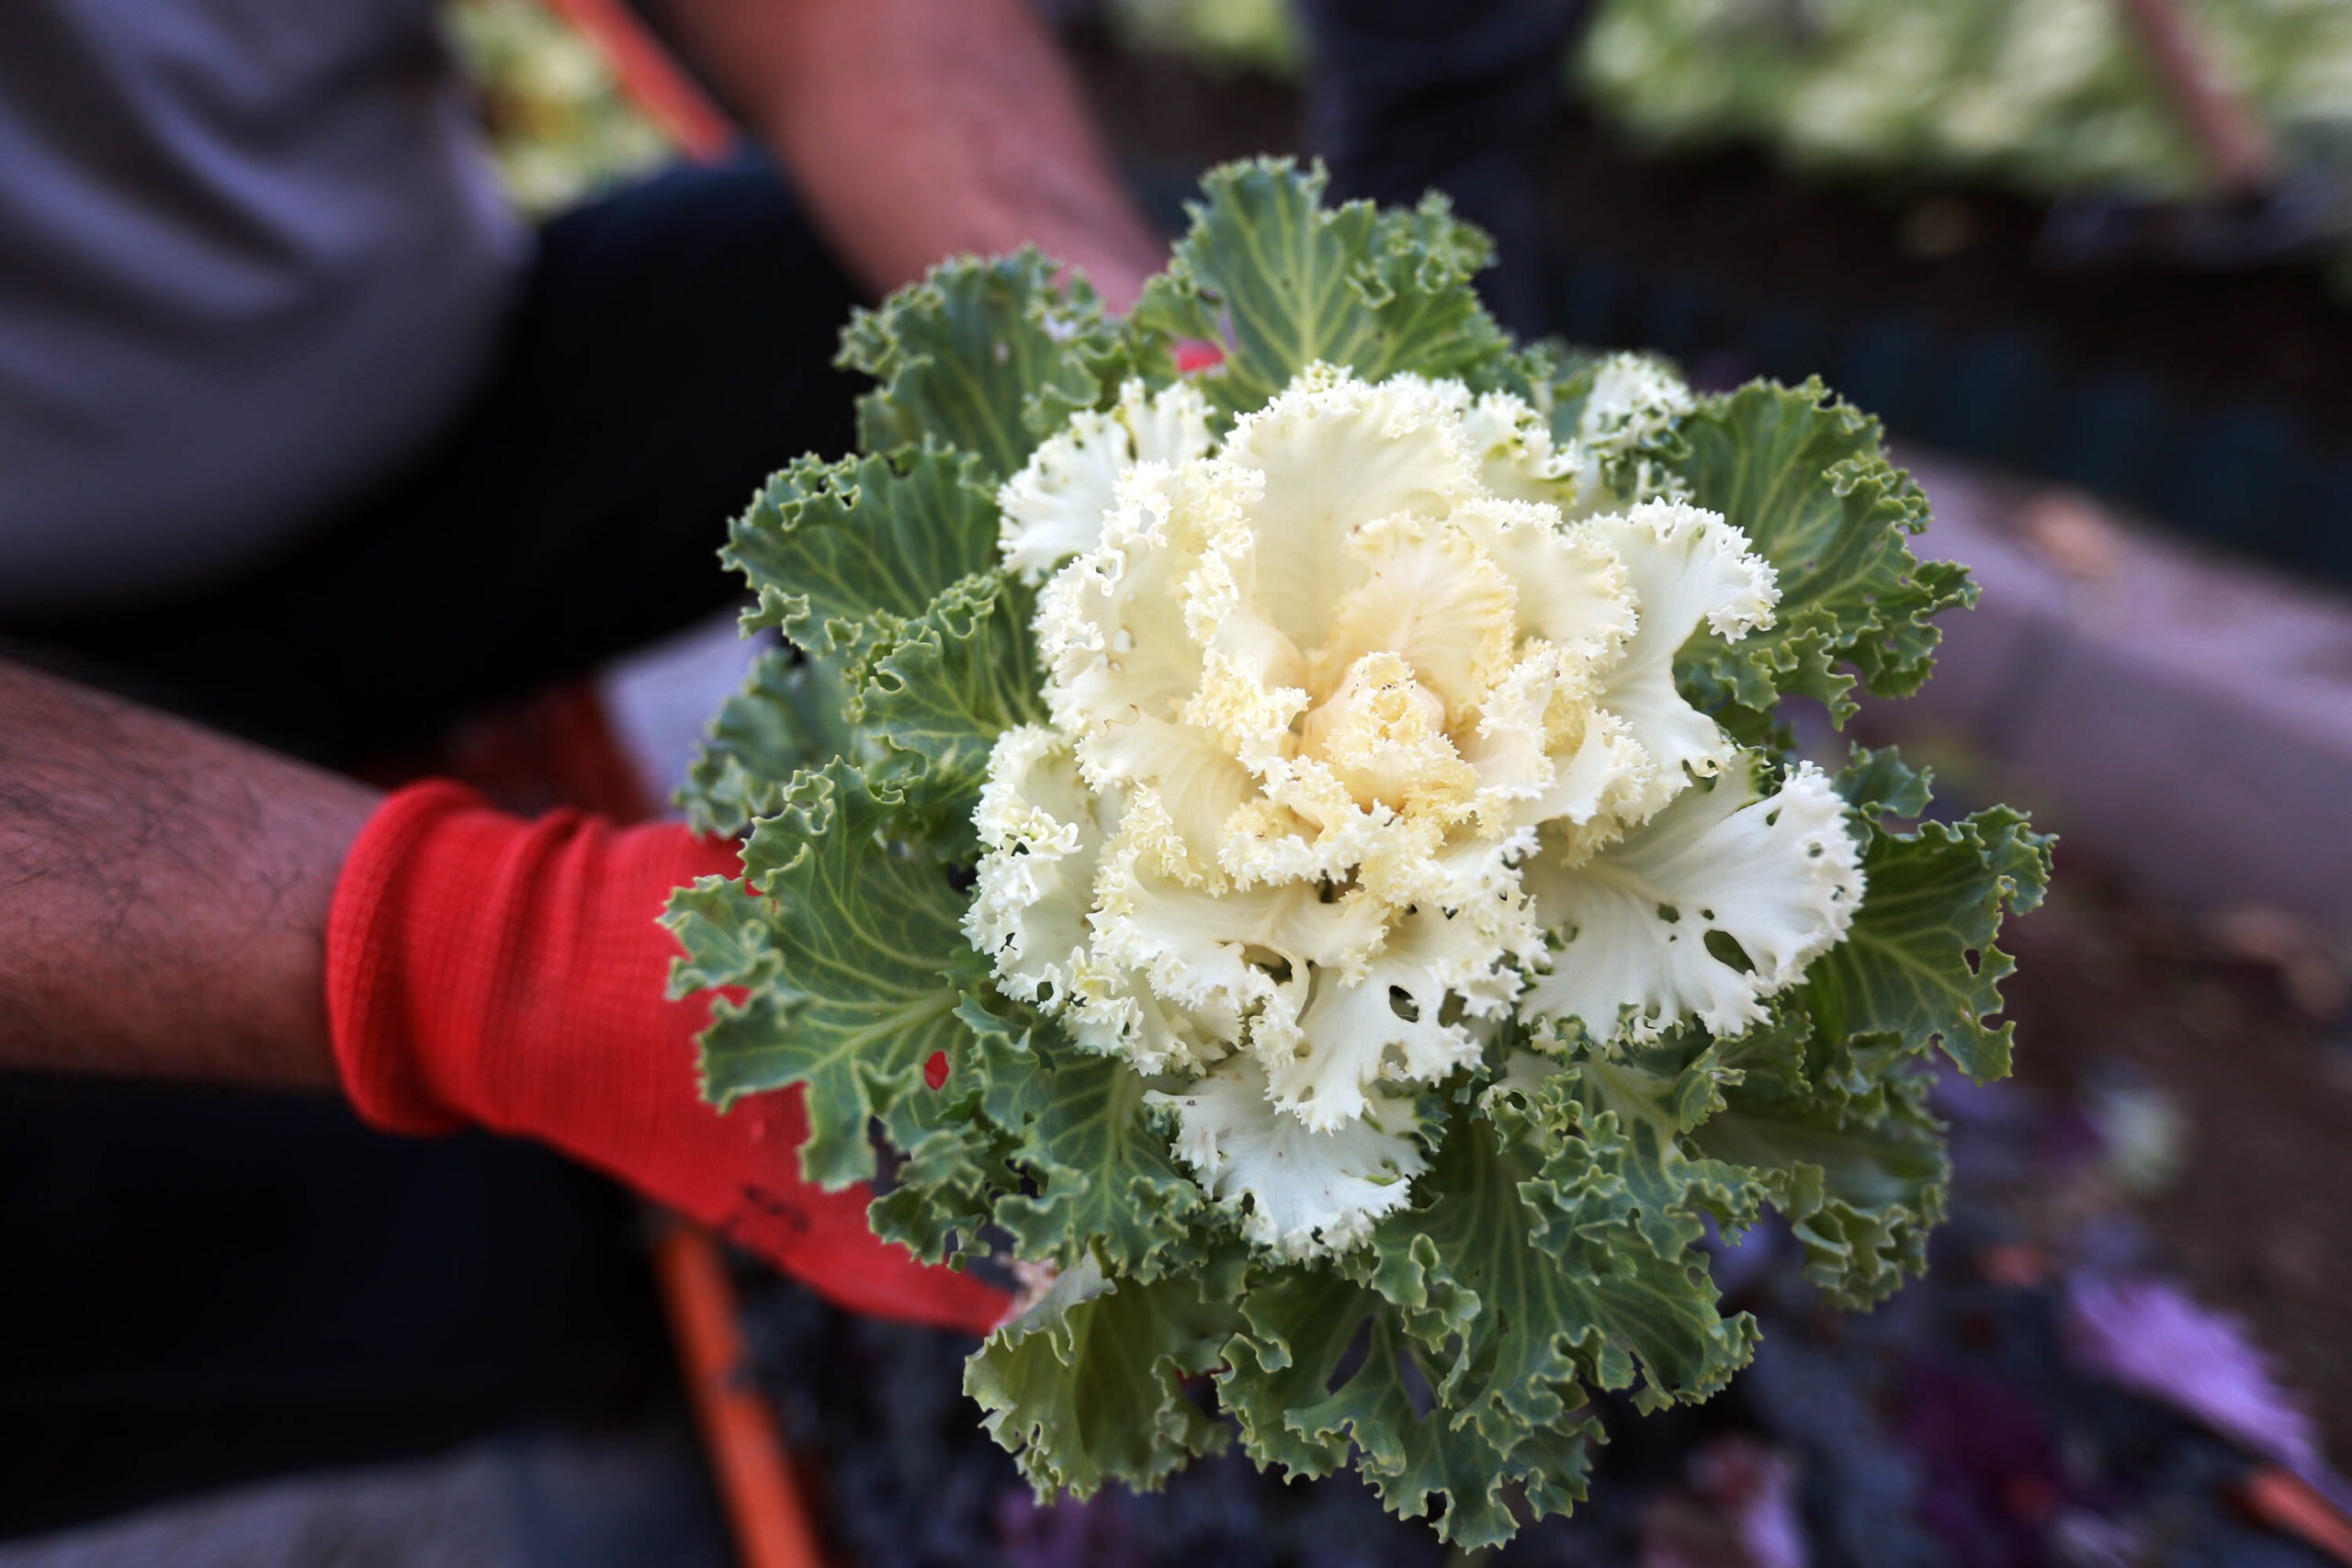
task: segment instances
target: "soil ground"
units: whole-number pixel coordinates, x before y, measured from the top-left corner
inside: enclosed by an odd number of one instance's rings
[[[2096,870],[2066,859],[2063,844],[2052,898],[2041,911],[2007,928],[2003,943],[2018,957],[2018,972],[2007,987],[2018,1034],[2018,1080],[2027,1086],[2072,1092],[2089,1076],[2122,1065],[2144,1075],[2185,1117],[2185,1144],[2174,1179],[2134,1203],[2155,1261],[2179,1273],[2200,1301],[2241,1314],[2320,1419],[2335,1463],[2352,1461],[2352,1336],[2344,1331],[2344,1303],[2352,1300],[2352,1205],[2347,1205],[2344,1160],[2352,1137],[2352,1033],[2340,1011],[2324,1020],[2295,1001],[2279,968],[2230,954],[2213,934],[2140,912],[2100,888]]]

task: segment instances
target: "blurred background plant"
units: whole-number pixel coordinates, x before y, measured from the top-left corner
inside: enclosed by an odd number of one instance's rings
[[[1113,0],[1108,11],[1111,28],[1125,46],[1141,51],[1180,54],[1208,69],[1227,72],[1253,72],[1278,78],[1293,78],[1304,70],[1306,43],[1297,18],[1284,0]]]
[[[605,53],[573,24],[537,0],[450,0],[445,13],[447,35],[476,85],[496,165],[509,197],[527,214],[548,217],[670,161],[677,151],[668,135],[624,92]]]
[[[2176,198],[2204,194],[2211,182],[2199,151],[2123,6],[2109,0],[1601,0],[1572,73],[1605,114],[1638,136],[1669,145],[1750,140],[1770,146],[1797,166],[1915,175],[1960,173],[2047,196],[2090,189]],[[2290,164],[2352,171],[2352,9],[2335,0],[2174,0],[2214,72],[2277,139]]]
[[[2178,197],[2203,193],[2210,175],[2124,6],[2108,0],[1595,0],[1587,28],[1567,52],[1567,77],[1610,121],[1655,144],[1691,146],[1748,141],[1775,148],[1797,166],[1906,175],[1966,174],[2045,196],[2091,189]],[[2296,166],[2352,167],[2352,10],[2336,0],[2172,0],[2227,91],[2254,111]],[[1305,71],[1306,43],[1288,0],[1105,0],[1113,32],[1132,48],[1181,54],[1206,66],[1291,78]]]
[[[2128,0],[1591,0],[1565,61],[1569,87],[1596,116],[1636,144],[1667,151],[1754,145],[1796,170],[1921,187],[1958,180],[2040,198],[2091,197],[2185,202],[2226,193]],[[2263,233],[2274,244],[2283,222],[2302,247],[2333,244],[2340,252],[2331,269],[2338,292],[2352,300],[2352,8],[2335,0],[2155,0],[2231,111],[2245,116],[2276,160],[2280,209]],[[1182,57],[1207,69],[1294,81],[1308,73],[1308,40],[1289,0],[1098,0],[1114,37],[1131,49]]]

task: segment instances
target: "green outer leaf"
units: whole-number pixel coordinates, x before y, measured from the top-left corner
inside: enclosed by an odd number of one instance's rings
[[[893,1105],[885,1122],[894,1143],[909,1154],[893,1191],[875,1205],[876,1229],[930,1257],[940,1257],[951,1236],[970,1237],[990,1222],[1011,1234],[1020,1257],[1072,1268],[1091,1257],[1121,1276],[1149,1280],[1168,1270],[1198,1267],[1204,1245],[1222,1245],[1221,1232],[1194,1225],[1205,1207],[1199,1187],[1174,1162],[1165,1134],[1142,1103],[1148,1084],[1123,1063],[1072,1049],[1035,1015],[1003,1003],[1010,1019],[968,995],[956,1010],[963,1028],[945,1048],[950,1074],[943,1091],[909,1091]]]
[[[802,769],[820,765],[837,755],[867,756],[873,748],[844,713],[849,695],[842,681],[841,658],[813,659],[785,646],[765,650],[754,663],[743,688],[727,698],[712,724],[676,801],[685,808],[690,826],[706,834],[738,835],[753,820],[779,809],[786,784]]]
[[[927,790],[976,797],[993,742],[1005,728],[1045,719],[1038,694],[1042,682],[1029,630],[1035,596],[1009,573],[1001,570],[955,582],[872,660],[870,677],[857,702],[863,723],[877,739],[921,761],[920,777]]]
[[[1848,937],[1815,963],[1807,979],[1807,1005],[1830,1037],[1890,1034],[1910,1051],[1923,1050],[1934,1039],[1962,1069],[1980,1083],[2006,1076],[2010,1067],[2013,1025],[1989,1023],[2000,1009],[1999,982],[2015,968],[2011,957],[1993,944],[2006,907],[2023,913],[2038,906],[2050,875],[2052,836],[2032,833],[2023,815],[1996,807],[1953,825],[1927,821],[1914,834],[1895,835],[1873,824],[1863,862],[1866,893]]]
[[[1018,469],[1036,445],[1077,409],[1094,406],[1115,378],[1118,335],[1102,319],[1099,299],[1081,280],[1057,287],[1057,263],[1030,248],[996,260],[956,259],[934,267],[919,285],[899,291],[876,310],[858,311],[842,335],[841,367],[867,373],[882,383],[859,400],[860,446],[869,453],[931,440],[972,457],[987,479],[999,481]]]
[[[1849,765],[1835,777],[1835,787],[1860,817],[1873,823],[1888,817],[1911,820],[1925,812],[1932,798],[1932,770],[1912,768],[1904,762],[1896,748],[1867,749],[1857,745],[1850,750]]]
[[[1090,1262],[1065,1273],[1041,1304],[993,1334],[966,1364],[965,1391],[982,1406],[989,1433],[1014,1455],[1023,1472],[1042,1495],[1058,1488],[1086,1498],[1112,1476],[1145,1490],[1154,1489],[1188,1458],[1222,1450],[1230,1439],[1224,1426],[1193,1404],[1181,1380],[1216,1368],[1238,1323],[1229,1270],[1198,1270],[1169,1275],[1155,1282],[1110,1281]]]
[[[1167,1136],[1145,1110],[1146,1081],[1123,1062],[1046,1043],[1044,1029],[1020,1033],[973,1004],[962,1015],[980,1036],[987,1063],[984,1110],[1009,1138],[1008,1158],[1028,1177],[1031,1190],[1009,1192],[996,1204],[995,1220],[1014,1236],[1021,1257],[1072,1266],[1091,1253],[1119,1275],[1146,1279],[1193,1263],[1194,1249],[1184,1245],[1204,1206],[1200,1188],[1172,1159]]]
[[[1430,1174],[1427,1206],[1375,1233],[1372,1283],[1406,1313],[1407,1325],[1433,1350],[1456,1342],[1459,1349],[1438,1384],[1441,1397],[1495,1447],[1506,1452],[1528,1433],[1553,1424],[1584,1403],[1579,1373],[1612,1388],[1634,1382],[1633,1364],[1606,1339],[1585,1292],[1579,1262],[1607,1264],[1563,1235],[1561,1255],[1548,1255],[1539,1240],[1567,1206],[1537,1178],[1541,1156],[1499,1134],[1491,1122],[1465,1111],[1453,1121]]]
[[[1495,1105],[1491,1155],[1505,1179],[1524,1161],[1531,1138],[1549,1144],[1539,1172],[1520,1184],[1521,1197],[1542,1219],[1531,1240],[1560,1263],[1557,1296],[1576,1304],[1566,1322],[1592,1325],[1577,1348],[1589,1381],[1603,1388],[1626,1388],[1638,1366],[1643,1381],[1634,1403],[1645,1409],[1709,1398],[1752,1354],[1757,1331],[1747,1314],[1723,1318],[1700,1244],[1702,1209],[1743,1225],[1753,1216],[1757,1198],[1741,1188],[1741,1173],[1689,1155],[1655,1089],[1623,1072],[1605,1079],[1589,1064],[1555,1078],[1546,1098],[1520,1113],[1505,1100]],[[1476,1278],[1463,1279],[1467,1289],[1482,1289]],[[1479,1138],[1462,1140],[1476,1151]]]
[[[747,511],[733,523],[721,559],[743,573],[759,600],[742,619],[747,632],[773,626],[793,641],[820,653],[859,649],[925,613],[943,588],[997,565],[997,508],[979,463],[971,456],[927,446],[833,462],[805,457],[771,478]]]
[[[1713,1156],[1756,1170],[1806,1253],[1804,1273],[1840,1306],[1867,1307],[1889,1295],[1906,1277],[1925,1271],[1928,1234],[1944,1218],[1950,1172],[1940,1125],[1924,1105],[1928,1080],[1914,1072],[1887,1078],[1879,1114],[1845,1116],[1819,1098],[1730,1091],[1727,1109],[1696,1132],[1695,1144]]]
[[[922,1260],[934,1263],[950,1260],[970,1247],[990,1220],[996,1177],[1001,1169],[1001,1150],[983,1129],[960,1119],[925,1115],[936,1107],[926,1090],[906,1094],[884,1119],[891,1145],[905,1155],[888,1191],[877,1193],[868,1208],[869,1224],[876,1237],[903,1247]]]
[[[722,1109],[741,1094],[808,1083],[811,1133],[799,1156],[808,1179],[836,1188],[875,1174],[866,1122],[922,1083],[922,1066],[960,1032],[954,1016],[960,979],[978,966],[960,929],[963,901],[935,860],[884,843],[898,802],[873,790],[856,769],[838,761],[796,778],[778,813],[756,827],[743,852],[749,886],[770,894],[773,940],[781,984],[755,989],[744,1003],[718,999],[702,1045],[705,1093]]]
[[[1540,344],[1521,352],[1522,375],[1507,387],[1542,413],[1554,439],[1561,447],[1577,439],[1603,355],[1591,351],[1556,344]]]
[[[777,949],[773,908],[768,901],[750,893],[741,880],[707,875],[673,892],[662,923],[686,951],[673,962],[668,989],[673,1000],[722,987],[778,987],[785,984],[783,957]]]
[[[1442,1407],[1422,1409],[1438,1377],[1429,1349],[1404,1329],[1399,1311],[1375,1292],[1321,1268],[1293,1267],[1254,1281],[1242,1304],[1250,1326],[1227,1348],[1228,1368],[1218,1379],[1222,1404],[1239,1422],[1246,1450],[1259,1464],[1280,1464],[1295,1475],[1325,1476],[1346,1462],[1353,1444],[1359,1468],[1390,1511],[1408,1518],[1425,1517],[1440,1498],[1445,1505],[1435,1527],[1442,1539],[1469,1551],[1510,1540],[1517,1526],[1507,1499],[1516,1483],[1538,1515],[1566,1512],[1584,1496],[1589,1441],[1599,1437],[1597,1422],[1567,1416],[1523,1436],[1508,1453]],[[1360,1341],[1363,1358],[1336,1388],[1333,1382]]]
[[[1962,567],[1917,561],[1905,542],[1928,524],[1928,504],[1917,484],[1883,455],[1877,421],[1832,398],[1816,379],[1793,389],[1762,380],[1702,401],[1678,427],[1692,502],[1724,513],[1776,568],[1781,597],[1775,626],[1730,645],[1704,632],[1683,649],[1678,671],[1709,706],[1728,700],[1759,712],[1770,710],[1781,694],[1799,693],[1820,699],[1840,724],[1854,710],[1839,664],[1851,666],[1867,690],[1883,696],[1907,695],[1926,678],[1939,635],[1929,617],[1976,596]]]
[[[946,1050],[949,1075],[939,1089],[909,1089],[885,1112],[884,1124],[890,1144],[904,1155],[888,1192],[878,1194],[869,1208],[869,1223],[878,1237],[901,1244],[927,1261],[939,1261],[970,1247],[991,1219],[998,1197],[1019,1185],[1019,1176],[1008,1163],[1011,1143],[988,1118],[980,1106],[989,1079],[983,1039],[968,1026]],[[989,1017],[967,993],[958,1004],[959,1018],[983,1017],[1003,1036],[1011,1034],[1000,1021]]]
[[[1050,1102],[1030,1124],[1012,1159],[1036,1178],[1037,1195],[1011,1195],[998,1205],[997,1221],[1014,1235],[1023,1257],[1068,1258],[1093,1247],[1119,1273],[1147,1279],[1181,1261],[1190,1220],[1201,1207],[1199,1187],[1172,1163],[1166,1138],[1144,1113],[1145,1081],[1123,1064],[1085,1056],[1061,1060],[1050,1076]]]
[[[1738,1179],[1692,1156],[1682,1135],[1718,1108],[1720,1086],[1709,1081],[1694,1090],[1690,1080],[1702,1075],[1673,1065],[1677,1053],[1633,1046],[1572,1066],[1557,1081],[1556,1104],[1587,1144],[1577,1156],[1579,1165],[1612,1165],[1628,1213],[1655,1256],[1667,1262],[1685,1258],[1704,1234],[1695,1216],[1699,1208],[1745,1225],[1753,1209],[1752,1196],[1738,1190]]]
[[[1506,1539],[1513,1528],[1499,1488],[1519,1480],[1539,1510],[1564,1511],[1582,1493],[1585,1389],[1633,1387],[1644,1407],[1706,1397],[1753,1353],[1753,1320],[1721,1317],[1698,1243],[1700,1205],[1747,1210],[1732,1188],[1736,1174],[1634,1132],[1569,1069],[1531,1101],[1519,1092],[1456,1105],[1432,1168],[1416,1181],[1417,1206],[1382,1222],[1369,1252],[1344,1260],[1350,1283],[1309,1269],[1255,1285],[1244,1305],[1252,1331],[1238,1342],[1225,1393],[1254,1456],[1317,1474],[1341,1463],[1350,1440],[1363,1450],[1360,1466],[1392,1509],[1415,1517],[1436,1494],[1448,1497],[1440,1533],[1465,1547]],[[1374,1351],[1341,1388],[1329,1389],[1342,1355],[1362,1332]],[[1436,1396],[1437,1413],[1421,1417],[1411,1387],[1417,1380]]]
[[[1309,363],[1322,360],[1374,379],[1406,369],[1429,377],[1462,377],[1482,386],[1506,373],[1511,345],[1478,301],[1469,279],[1491,260],[1491,244],[1479,231],[1451,217],[1443,198],[1432,195],[1416,209],[1382,212],[1361,201],[1329,209],[1318,205],[1328,179],[1319,164],[1303,173],[1288,159],[1261,159],[1224,165],[1204,177],[1204,201],[1190,205],[1192,229],[1178,244],[1172,267],[1148,283],[1132,320],[1144,332],[1220,343],[1227,354],[1222,367],[1198,380],[1203,391],[1230,413],[1259,408]]]
[[[1390,1312],[1376,1293],[1329,1268],[1293,1267],[1253,1278],[1240,1303],[1249,1326],[1228,1349],[1228,1371],[1219,1378],[1220,1404],[1238,1421],[1247,1450],[1259,1465],[1279,1464],[1295,1476],[1322,1477],[1332,1473],[1349,1459],[1350,1436],[1345,1424],[1322,1418],[1321,1404],[1329,1396],[1331,1380],[1370,1317]]]

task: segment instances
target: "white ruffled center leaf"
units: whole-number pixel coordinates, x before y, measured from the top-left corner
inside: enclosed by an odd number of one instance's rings
[[[1175,1126],[1173,1149],[1222,1206],[1237,1214],[1249,1239],[1293,1259],[1351,1248],[1366,1238],[1374,1221],[1408,1201],[1411,1180],[1428,1163],[1415,1134],[1418,1120],[1409,1099],[1383,1095],[1363,1115],[1330,1131],[1313,1132],[1270,1103],[1264,1072],[1245,1055],[1222,1065],[1179,1093],[1151,1093],[1147,1101],[1170,1112]]]
[[[1057,564],[1098,544],[1119,476],[1139,461],[1176,465],[1206,452],[1210,445],[1207,404],[1194,386],[1182,380],[1148,396],[1140,381],[1125,384],[1116,406],[1109,411],[1083,411],[1063,430],[1039,446],[1026,465],[1000,489],[1000,542],[1005,563],[1030,583],[1041,581]]]
[[[1073,1040],[1150,1075],[1206,1076],[1170,1097],[1182,1157],[1258,1241],[1294,1256],[1351,1246],[1373,1216],[1402,1202],[1420,1158],[1396,1108],[1481,1059],[1481,1040],[1506,1016],[1577,1018],[1600,1040],[1692,1019],[1736,1029],[1844,930],[1860,889],[1852,844],[1819,775],[1804,772],[1763,801],[1730,739],[1674,689],[1674,655],[1702,626],[1731,639],[1772,619],[1774,574],[1720,516],[1670,499],[1585,516],[1606,462],[1665,431],[1688,394],[1650,361],[1608,362],[1594,378],[1573,440],[1514,397],[1406,375],[1374,383],[1318,364],[1212,443],[1204,406],[1182,387],[1078,416],[1001,489],[1006,562],[1044,581],[1035,628],[1051,725],[1001,738],[977,820],[984,852],[967,930],[1007,994],[1057,1015]]]
[[[1795,983],[1810,962],[1844,937],[1863,895],[1863,874],[1842,800],[1818,768],[1802,763],[1773,794],[1761,792],[1755,760],[1744,757],[1705,785],[1690,789],[1624,839],[1573,866],[1540,851],[1522,874],[1546,927],[1559,933],[1562,945],[1522,999],[1525,1017],[1575,1021],[1592,1040],[1648,1039],[1690,1018],[1720,1036],[1738,1035],[1765,1017],[1764,999]]]

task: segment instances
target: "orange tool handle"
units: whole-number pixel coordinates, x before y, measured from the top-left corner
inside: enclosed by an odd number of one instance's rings
[[[743,1568],[822,1568],[823,1557],[813,1526],[795,1483],[773,1411],[753,1387],[739,1324],[737,1298],[718,1244],[701,1229],[680,1223],[655,1247],[654,1269],[680,1353],[688,1396],[722,1495]]]
[[[2257,1472],[2242,1487],[2241,1497],[2250,1511],[2263,1522],[2306,1543],[2340,1563],[2352,1564],[2352,1520],[2319,1489],[2287,1469],[2273,1466]]]

